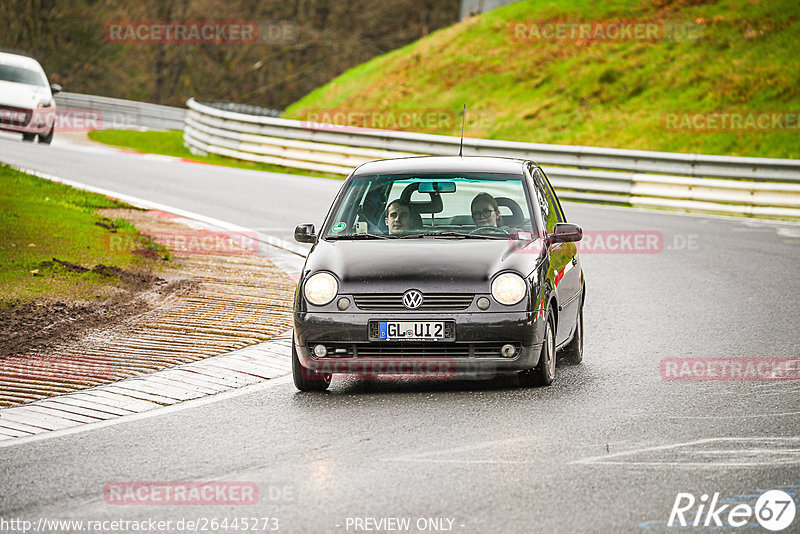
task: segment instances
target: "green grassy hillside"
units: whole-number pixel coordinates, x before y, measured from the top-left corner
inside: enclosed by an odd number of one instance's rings
[[[336,122],[453,135],[459,134],[458,112],[465,102],[468,107],[467,137],[684,152],[791,158],[800,158],[800,3],[795,0],[616,0],[599,3],[591,0],[529,0],[511,5],[439,31],[412,44],[353,69],[288,108],[285,117],[321,121],[327,117],[320,110],[336,110],[347,113]],[[611,23],[622,20],[638,25],[657,24],[655,39],[617,38],[580,39],[547,34],[559,22],[569,33],[572,24]],[[700,113],[703,120],[712,112],[741,112],[743,129],[730,130],[719,117],[717,129],[701,132],[685,127],[683,112]],[[779,122],[747,124],[748,113],[784,111]],[[407,128],[397,125],[415,115],[428,118]],[[442,111],[441,120],[429,119]],[[676,24],[679,31],[667,31]]]

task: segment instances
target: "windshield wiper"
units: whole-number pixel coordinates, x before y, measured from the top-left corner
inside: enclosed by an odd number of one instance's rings
[[[472,239],[506,239],[507,236],[494,235],[488,234],[473,234],[461,232],[448,231],[446,232],[436,232],[415,234],[411,234],[403,236],[402,239],[417,238],[423,238],[430,237],[434,238],[443,237],[453,238]]]
[[[385,235],[364,233],[365,234],[352,234],[336,236],[330,236],[326,239],[337,240],[348,240],[371,239],[393,239],[392,236]]]

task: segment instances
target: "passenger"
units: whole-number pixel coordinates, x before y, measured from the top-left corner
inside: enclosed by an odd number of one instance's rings
[[[473,220],[478,227],[496,227],[503,226],[503,221],[499,211],[499,206],[495,198],[488,193],[482,192],[475,196],[471,204],[471,211]]]
[[[388,228],[389,234],[402,234],[415,227],[414,226],[411,215],[411,208],[409,203],[402,199],[396,199],[388,204],[386,212],[385,222]]]

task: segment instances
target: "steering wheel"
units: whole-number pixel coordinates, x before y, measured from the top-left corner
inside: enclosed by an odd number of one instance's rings
[[[509,227],[479,226],[470,232],[470,234],[483,235],[497,234],[508,235],[511,233]]]

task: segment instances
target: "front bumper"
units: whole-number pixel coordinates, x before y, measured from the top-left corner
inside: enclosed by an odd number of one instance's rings
[[[368,375],[391,374],[405,374],[441,377],[470,375],[479,376],[534,368],[538,363],[544,332],[544,315],[536,312],[433,313],[429,314],[384,312],[323,312],[294,312],[294,335],[298,358],[303,367],[320,372]],[[369,341],[369,322],[375,320],[428,321],[455,321],[455,341],[418,342],[412,341]],[[507,343],[515,347],[515,356],[503,357],[499,349]],[[314,356],[313,349],[319,343],[329,349],[325,357]]]

